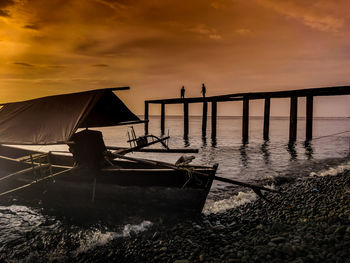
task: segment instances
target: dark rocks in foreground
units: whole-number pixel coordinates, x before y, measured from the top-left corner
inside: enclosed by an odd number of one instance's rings
[[[279,188],[284,194],[268,194],[271,204],[260,199],[255,202],[227,211],[222,214],[215,214],[184,222],[156,224],[148,231],[126,239],[116,239],[103,247],[98,247],[78,256],[82,262],[105,262],[109,261],[122,262],[174,262],[178,263],[199,262],[350,262],[350,171],[334,176],[310,178],[298,181],[293,184],[283,185]]]

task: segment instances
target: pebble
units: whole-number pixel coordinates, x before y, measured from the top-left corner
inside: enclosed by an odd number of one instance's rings
[[[164,252],[162,251],[167,251],[168,250],[167,247],[162,247],[161,246],[160,251]]]
[[[261,224],[260,224],[256,226],[256,229],[259,230],[263,230],[264,226]]]
[[[155,232],[152,237],[152,240],[157,240],[159,236],[159,232]]]
[[[254,202],[229,210],[222,214],[203,215],[195,220],[191,220],[169,225],[165,223],[153,225],[149,232],[142,233],[124,240],[116,239],[105,245],[79,255],[79,260],[83,262],[95,262],[102,258],[106,261],[131,262],[164,262],[179,263],[202,262],[326,262],[349,262],[348,255],[348,250],[350,243],[350,201],[349,194],[345,194],[345,189],[350,189],[350,172],[348,171],[336,176],[314,177],[306,178],[283,184],[276,188],[285,194],[268,194],[271,203],[258,199]]]
[[[271,242],[276,243],[280,243],[285,242],[286,239],[283,237],[275,237],[277,238],[273,238],[272,237]]]
[[[350,233],[350,227],[349,225],[346,229],[346,233]]]

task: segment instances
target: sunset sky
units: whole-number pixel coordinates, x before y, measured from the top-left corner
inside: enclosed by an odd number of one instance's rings
[[[126,85],[131,87],[131,91],[122,91],[117,94],[138,114],[143,114],[143,100],[148,99],[178,97],[182,84],[186,89],[186,96],[200,96],[201,83],[206,83],[208,96],[229,93],[253,91],[269,91],[343,85],[350,85],[350,0],[201,0],[181,1],[157,0],[0,0],[0,103],[49,95]],[[315,116],[350,116],[350,97],[346,96],[330,99],[315,99]],[[219,104],[219,115],[241,115],[241,103]],[[272,115],[288,115],[288,100],[272,100]],[[254,102],[252,106],[252,115],[262,115],[262,103]],[[171,114],[181,113],[181,106],[172,106],[166,109]],[[191,108],[191,114],[200,113],[200,105]],[[158,107],[153,106],[150,113],[159,113]],[[305,111],[300,101],[301,114]]]

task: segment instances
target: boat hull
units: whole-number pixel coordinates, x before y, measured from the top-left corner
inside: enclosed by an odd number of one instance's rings
[[[173,169],[126,161],[115,161],[115,166],[97,170],[78,167],[51,178],[46,179],[0,197],[0,202],[10,204],[23,204],[43,208],[47,211],[53,211],[74,217],[88,213],[93,217],[109,214],[117,218],[122,218],[136,215],[145,217],[174,215],[179,216],[192,216],[200,214],[202,210],[213,180],[217,167],[201,167],[189,166],[178,169]],[[19,169],[25,169],[32,164],[16,162],[22,155],[33,153],[20,150],[15,154],[16,148],[8,148],[7,151],[12,151],[10,155],[12,159],[0,158],[1,171],[0,178],[0,189],[2,193],[10,189],[14,189],[38,179],[38,175],[34,175],[33,171],[3,180],[4,174],[14,171],[17,163]],[[65,172],[64,168],[55,168],[54,165],[67,165],[73,162],[70,156],[53,155],[49,156],[53,165],[50,173]],[[0,152],[4,151],[5,146],[1,146]],[[40,177],[47,176],[47,172]]]

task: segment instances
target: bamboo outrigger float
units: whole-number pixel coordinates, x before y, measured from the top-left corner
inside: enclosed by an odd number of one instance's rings
[[[189,165],[186,158],[174,164],[125,156],[128,152],[139,151],[152,144],[161,143],[165,152],[175,152],[169,149],[166,142],[168,137],[160,138],[150,135],[137,137],[133,129],[129,138],[130,148],[105,147],[101,132],[92,130],[89,128],[123,125],[143,122],[133,114],[113,92],[119,89],[101,89],[92,91],[45,97],[27,101],[4,104],[0,112],[0,204],[23,204],[42,207],[49,210],[62,211],[66,214],[78,214],[85,210],[99,213],[108,211],[121,217],[141,214],[162,215],[176,214],[189,215],[199,214],[202,210],[214,179],[229,182],[227,179],[215,176],[218,165],[208,166]],[[36,145],[59,144],[69,144],[70,153],[66,156],[55,152],[44,153],[3,145],[5,144]],[[259,194],[261,190],[270,190],[245,184]]]

